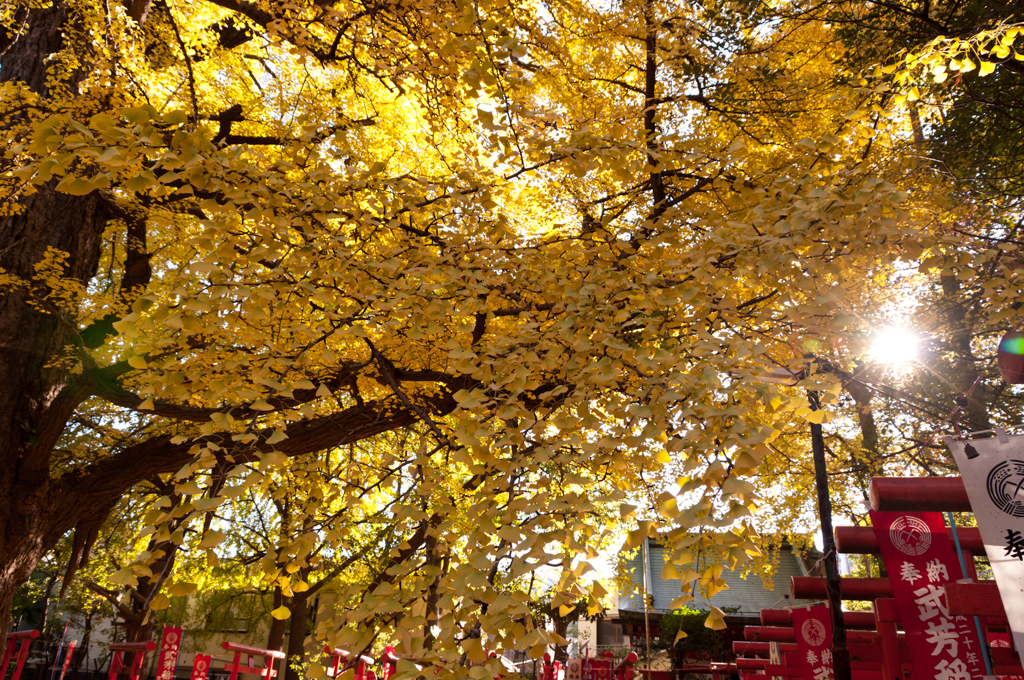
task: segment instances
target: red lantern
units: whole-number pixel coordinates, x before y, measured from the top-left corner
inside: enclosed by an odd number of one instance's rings
[[[1024,384],[1024,331],[1012,331],[1005,334],[1001,340],[997,352],[997,362],[1000,373],[1004,381],[1011,384]]]

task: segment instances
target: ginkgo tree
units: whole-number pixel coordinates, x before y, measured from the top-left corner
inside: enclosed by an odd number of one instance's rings
[[[798,363],[808,347],[841,345],[846,321],[833,310],[903,252],[914,258],[929,243],[900,189],[899,129],[879,133],[877,112],[834,84],[836,48],[822,22],[783,31],[733,3],[693,5],[675,0],[417,3],[243,0],[92,2],[85,0],[32,0],[1,8],[0,115],[6,150],[0,170],[0,343],[0,619],[42,555],[73,529],[69,576],[86,558],[105,517],[128,489],[152,477],[172,486],[149,521],[155,541],[174,541],[221,504],[228,490],[261,484],[294,457],[321,460],[331,449],[415,431],[415,444],[386,452],[374,472],[351,468],[352,484],[371,487],[398,478],[413,498],[389,511],[399,541],[386,564],[334,623],[331,642],[358,649],[393,635],[406,653],[445,669],[485,660],[484,647],[541,650],[552,636],[525,624],[529,602],[507,584],[543,566],[562,569],[552,606],[601,601],[583,576],[606,534],[605,515],[662,466],[678,466],[685,504],[665,495],[632,536],[673,529],[680,566],[693,559],[688,546],[722,540],[735,561],[754,551],[747,519],[757,499],[750,478],[779,427],[795,419],[827,417],[794,397],[785,409],[771,406],[776,389],[757,380],[767,369]],[[212,551],[224,535],[211,526],[197,544]],[[795,56],[808,46],[825,44],[811,61]],[[152,571],[150,553],[130,568]],[[285,588],[294,571],[273,576]],[[718,588],[720,570],[703,579]]]

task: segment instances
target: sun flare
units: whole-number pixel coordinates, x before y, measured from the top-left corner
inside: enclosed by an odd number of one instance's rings
[[[869,355],[873,362],[881,364],[899,364],[915,360],[919,354],[920,344],[922,340],[919,336],[906,329],[897,327],[889,327],[876,332],[871,344]]]

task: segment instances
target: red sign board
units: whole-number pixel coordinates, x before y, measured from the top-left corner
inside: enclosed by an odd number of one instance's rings
[[[833,664],[831,648],[832,640],[832,626],[830,610],[827,606],[818,606],[807,609],[792,609],[791,614],[801,666],[804,674],[804,680],[828,680],[833,678]]]
[[[164,627],[156,671],[156,680],[174,680],[181,642],[183,629],[179,627],[169,627]]]
[[[931,677],[953,680],[967,680],[985,675],[977,631],[967,617],[953,617],[948,614],[943,584],[956,580],[963,572],[940,512],[870,512],[871,519],[901,618],[914,668]]]
[[[196,653],[191,676],[191,680],[206,680],[212,663],[212,657],[208,655],[197,654]]]

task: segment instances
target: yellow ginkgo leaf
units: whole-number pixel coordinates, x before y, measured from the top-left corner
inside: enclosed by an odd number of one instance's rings
[[[724,613],[718,608],[710,604],[710,611],[708,616],[704,623],[705,627],[715,630],[723,630],[727,628],[727,625],[724,619]]]

